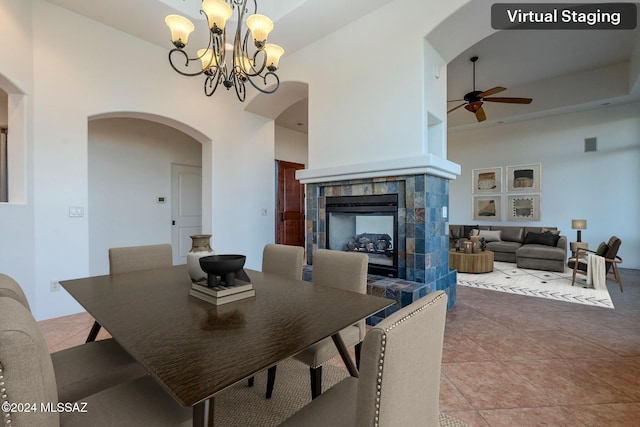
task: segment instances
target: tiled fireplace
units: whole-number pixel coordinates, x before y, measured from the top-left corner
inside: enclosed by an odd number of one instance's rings
[[[327,248],[327,198],[370,195],[397,195],[397,240],[394,244],[397,252],[397,278],[390,278],[379,275],[369,275],[370,293],[380,294],[380,290],[371,289],[381,285],[385,287],[385,296],[395,298],[399,304],[390,311],[395,310],[430,292],[443,289],[449,296],[449,309],[456,304],[456,271],[450,272],[448,264],[448,223],[446,211],[448,205],[449,179],[425,173],[380,177],[368,177],[330,181],[307,183],[306,190],[306,250],[308,263],[313,264],[313,250]],[[407,298],[406,292],[412,294]]]

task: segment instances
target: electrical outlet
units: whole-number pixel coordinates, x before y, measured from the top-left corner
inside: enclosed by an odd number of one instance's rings
[[[61,287],[59,282],[57,281],[51,281],[50,284],[50,291],[52,292],[56,292],[60,291]]]

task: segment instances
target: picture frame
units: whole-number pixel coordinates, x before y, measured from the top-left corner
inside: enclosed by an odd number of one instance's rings
[[[474,221],[502,221],[502,195],[494,195],[488,196],[473,196],[473,212],[472,216]]]
[[[541,183],[541,163],[531,164],[512,166],[507,166],[506,170],[507,182],[507,192],[511,192],[534,193],[541,192],[542,188]]]
[[[508,221],[540,221],[541,215],[541,198],[540,194],[522,194],[518,195],[511,195],[507,196],[507,212],[506,216]]]
[[[490,167],[492,168],[472,169],[472,194],[498,193],[502,193],[502,167]]]

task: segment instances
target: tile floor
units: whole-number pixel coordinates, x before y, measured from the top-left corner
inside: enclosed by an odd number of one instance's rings
[[[640,270],[621,270],[625,293],[620,293],[617,284],[608,284],[615,310],[458,286],[458,305],[447,314],[442,370],[440,407],[442,411],[474,427],[580,426],[607,427],[640,425]],[[87,314],[82,313],[39,322],[51,352],[83,343],[94,320]],[[103,329],[98,338],[109,335]]]

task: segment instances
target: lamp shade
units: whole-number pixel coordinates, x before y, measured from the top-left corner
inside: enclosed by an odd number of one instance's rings
[[[284,54],[284,49],[278,45],[272,44],[265,44],[264,48],[266,55],[266,65],[269,70],[274,71],[278,69],[280,57]]]
[[[587,220],[581,219],[575,219],[571,221],[572,225],[572,229],[576,229],[580,230],[587,229]]]
[[[253,14],[247,18],[246,22],[247,26],[251,32],[256,46],[263,46],[267,39],[268,35],[273,29],[274,25],[271,19],[264,15],[258,14]]]
[[[215,73],[216,67],[217,67],[216,60],[214,57],[214,51],[211,49],[201,49],[197,51],[198,58],[200,57],[202,64],[202,70],[208,70],[212,73]]]
[[[171,33],[171,41],[176,47],[181,48],[187,45],[189,35],[194,31],[195,27],[194,25],[190,20],[179,15],[169,15],[165,17],[165,22],[170,29]]]
[[[233,9],[224,0],[204,0],[202,4],[202,9],[207,16],[209,28],[212,29],[215,27],[219,30],[224,30],[227,20],[233,15]]]

